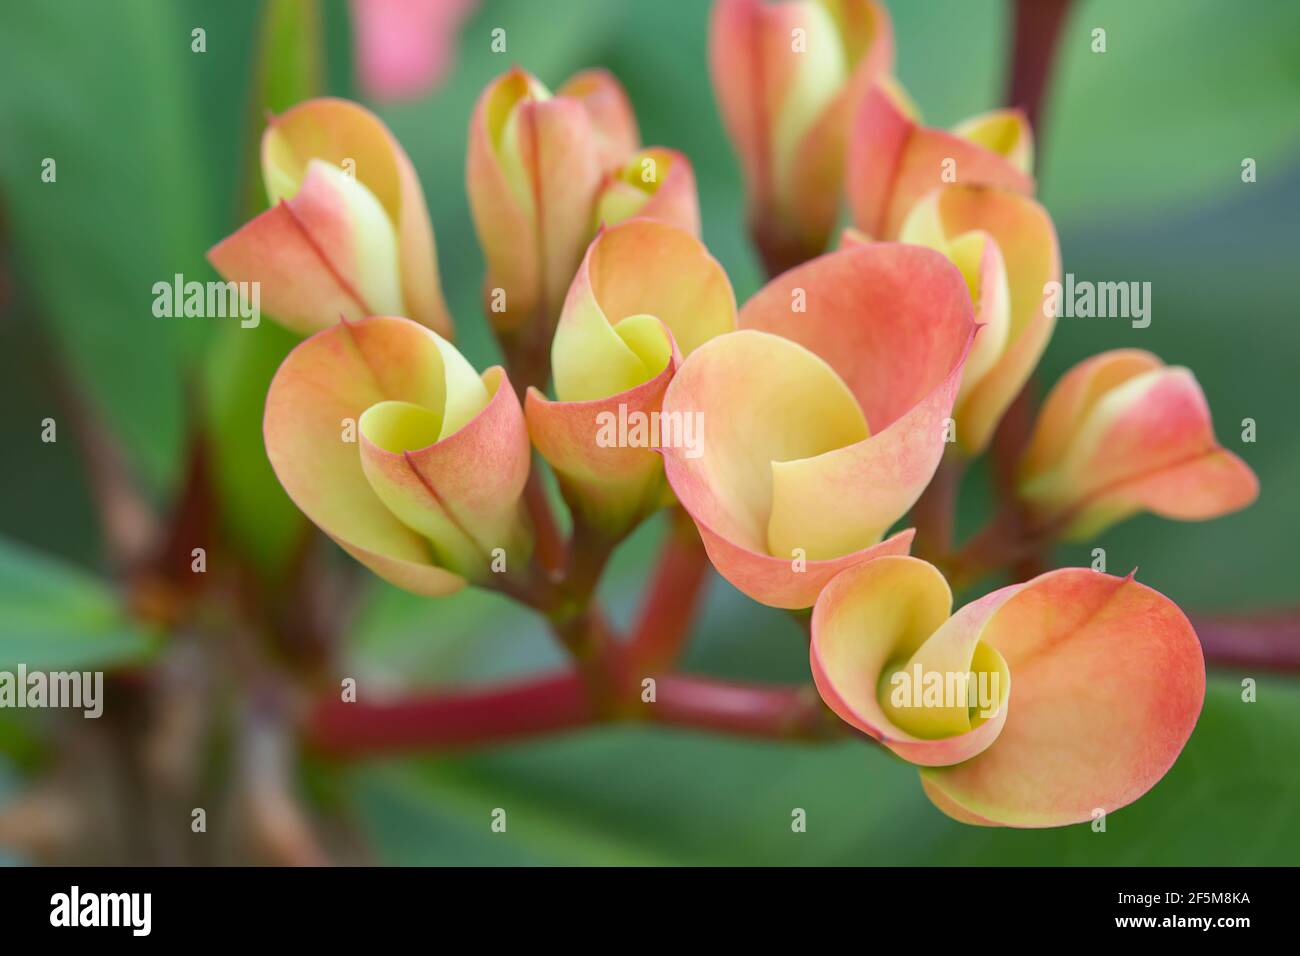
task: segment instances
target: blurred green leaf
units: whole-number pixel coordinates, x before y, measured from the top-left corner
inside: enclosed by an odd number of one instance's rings
[[[920,109],[925,123],[948,127],[972,115],[1003,105],[1006,64],[1013,0],[929,0],[921,4],[900,0],[886,0],[895,31],[895,72]],[[1076,6],[1084,6],[1083,0],[1076,0]]]
[[[231,324],[220,329],[205,366],[205,405],[216,483],[224,525],[235,548],[272,578],[284,569],[306,529],[306,521],[280,486],[263,450],[262,423],[265,397],[276,369],[300,338],[269,320],[249,330]],[[323,92],[322,29],[318,0],[271,0],[262,6],[244,136],[243,218],[253,218],[267,207],[261,172],[259,146],[268,111],[274,114]]]
[[[1091,0],[1077,5],[1062,33],[1055,84],[1046,105],[1043,201],[1057,218],[1105,222],[1118,215],[1132,217],[1253,187],[1241,182],[1243,158],[1255,158],[1261,181],[1282,174],[1300,146],[1300,4],[1286,0],[1269,0],[1231,7],[1211,0]],[[1106,30],[1106,53],[1092,53],[1094,29]]]
[[[247,330],[232,324],[220,329],[205,366],[205,406],[214,473],[223,524],[235,549],[271,577],[284,568],[306,528],[306,520],[279,484],[265,452],[262,434],[262,420],[266,394],[277,367],[298,340],[293,334],[269,320]]]
[[[497,594],[472,587],[446,597],[430,598],[402,591],[376,578],[371,583],[348,636],[346,673],[355,674],[366,686],[403,690],[439,684],[481,680],[502,680],[564,663],[565,659],[555,648],[540,617]]]
[[[114,594],[98,580],[82,572],[0,538],[0,668],[11,670],[21,663],[30,669],[104,668],[145,658],[155,645],[152,637],[128,620]]]
[[[1300,765],[1277,752],[1278,742],[1300,735],[1300,686],[1281,678],[1261,681],[1258,704],[1243,704],[1235,681],[1215,679],[1193,738],[1169,775],[1138,803],[1109,815],[1106,833],[1094,833],[1088,824],[1047,831],[971,828],[952,822],[927,802],[912,767],[854,741],[826,747],[767,744],[640,728],[615,728],[463,758],[391,761],[351,771],[352,797],[385,862],[408,864],[594,864],[617,863],[849,865],[892,864],[1260,865],[1293,863],[1300,851],[1300,820],[1290,811],[1300,794]],[[506,810],[506,833],[491,832],[492,811]],[[807,832],[791,832],[792,811],[806,811]]]
[[[209,194],[201,176],[197,119],[190,106],[187,60],[207,54],[191,53],[190,27],[177,22],[172,5],[77,3],[4,4],[0,14],[0,135],[0,189],[18,274],[35,295],[37,314],[50,321],[78,383],[86,389],[126,447],[136,468],[156,493],[165,494],[180,475],[186,419],[186,368],[210,329],[210,320],[154,317],[152,285],[180,273],[201,276],[201,254],[209,239]],[[44,160],[54,160],[57,180],[42,182]]]

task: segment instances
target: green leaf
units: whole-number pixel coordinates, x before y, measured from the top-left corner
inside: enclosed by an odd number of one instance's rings
[[[1256,187],[1241,183],[1242,160],[1256,159],[1260,181],[1282,175],[1300,144],[1300,70],[1300,4],[1263,1],[1240,11],[1209,0],[1098,0],[1076,5],[1062,33],[1055,85],[1046,104],[1043,201],[1057,218],[1111,224],[1115,216],[1127,217],[1180,208],[1189,203]],[[1093,52],[1093,30],[1106,30],[1106,52]]]
[[[5,4],[0,11],[0,61],[6,74],[0,88],[0,190],[17,275],[29,290],[38,316],[49,321],[77,383],[87,391],[153,491],[163,496],[179,478],[184,443],[186,367],[201,345],[213,320],[153,316],[153,285],[179,273],[206,278],[200,255],[210,240],[210,192],[203,187],[196,117],[190,106],[189,62],[205,54],[191,53],[190,26],[179,23],[171,4],[74,3]],[[54,182],[41,180],[46,168],[53,168]]]
[[[98,580],[78,570],[0,538],[0,669],[11,670],[21,663],[30,669],[50,670],[111,667],[146,658],[154,647],[154,638],[128,620],[114,594]]]
[[[273,322],[263,321],[255,328],[245,329],[233,324],[220,329],[205,366],[205,408],[214,474],[223,524],[234,548],[272,578],[285,567],[306,528],[306,521],[278,482],[266,454],[263,441],[262,422],[266,394],[278,365],[299,339]]]

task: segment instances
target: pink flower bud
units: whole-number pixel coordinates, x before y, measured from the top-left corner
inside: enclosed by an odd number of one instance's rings
[[[1021,466],[1019,492],[1039,526],[1057,528],[1068,539],[1087,539],[1118,521],[1144,510],[1178,520],[1202,520],[1230,513],[1249,505],[1258,496],[1258,478],[1238,456],[1222,448],[1215,439],[1208,404],[1199,385],[1189,369],[1166,366],[1153,354],[1137,350],[1116,350],[1096,355],[1069,370],[1047,396]]]
[[[371,314],[403,314],[442,334],[451,335],[451,324],[440,288],[433,233],[419,181],[404,151],[379,119],[359,105],[344,100],[325,98],[304,102],[271,121],[262,138],[262,170],[271,208],[213,247],[207,257],[226,280],[259,282],[262,307],[283,325],[305,335],[335,325],[341,316],[355,320]]]

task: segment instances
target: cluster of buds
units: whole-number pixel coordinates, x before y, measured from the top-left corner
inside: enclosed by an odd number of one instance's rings
[[[558,319],[570,283],[588,245],[602,222],[607,225],[638,215],[664,221],[698,234],[699,216],[693,171],[686,157],[667,149],[640,150],[638,125],[622,86],[605,70],[588,70],[569,79],[554,95],[536,78],[517,68],[490,83],[479,98],[471,118],[466,178],[471,210],[487,266],[484,288],[485,309],[498,333],[515,334],[525,325],[530,334],[549,334]]]
[[[727,274],[702,243],[694,177],[685,156],[664,148],[643,149],[627,95],[606,71],[580,72],[552,94],[532,75],[513,69],[484,89],[469,121],[467,191],[487,269],[483,305],[509,363],[478,374],[451,343],[451,325],[439,288],[432,231],[412,165],[380,121],[359,106],[329,99],[307,102],[272,120],[261,150],[270,209],[212,249],[210,260],[229,279],[261,281],[266,311],[307,338],[287,357],[269,389],[265,416],[266,451],[284,488],[310,519],[368,568],[398,586],[430,596],[512,580],[530,560],[536,530],[524,502],[535,450],[555,474],[575,524],[611,546],[663,506],[684,509],[718,573],[755,601],[778,608],[811,609],[811,668],[817,688],[833,713],[920,768],[926,794],[950,817],[983,825],[1056,826],[1134,801],[1168,770],[1194,727],[1205,687],[1197,635],[1170,600],[1131,579],[1067,568],[995,591],[952,614],[949,586],[937,566],[909,555],[913,530],[892,531],[925,492],[947,451],[978,456],[1036,367],[1054,327],[1043,297],[1062,271],[1054,224],[1032,195],[1033,135],[1021,113],[997,110],[945,131],[925,127],[894,77],[890,20],[875,0],[717,0],[710,47],[715,88],[746,177],[751,229],[774,277],[738,308]],[[1098,355],[1069,372],[1048,398],[1020,466],[1019,504],[1032,528],[1080,538],[1144,509],[1179,519],[1207,519],[1245,506],[1258,492],[1251,469],[1215,442],[1205,399],[1192,376],[1141,351]],[[993,689],[979,707],[941,692],[895,695],[898,683],[956,674]],[[844,198],[854,219],[836,250],[826,251]],[[550,353],[539,369],[518,357],[540,341]]]

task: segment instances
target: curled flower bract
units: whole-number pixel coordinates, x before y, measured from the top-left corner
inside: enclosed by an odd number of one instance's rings
[[[606,176],[596,206],[596,223],[611,226],[633,217],[649,218],[674,225],[696,236],[700,234],[700,218],[694,172],[688,159],[679,152],[658,147],[651,147],[632,154],[626,163]]]
[[[978,187],[946,186],[929,193],[914,206],[900,228],[900,241],[925,245],[943,252],[960,268],[970,289],[980,329],[968,359],[953,414],[958,445],[969,454],[985,449],[1003,414],[1029,378],[1048,343],[1055,323],[1054,313],[1044,307],[1046,285],[1060,279],[1060,258],[1056,232],[1046,211],[1034,200],[1014,193]]]
[[[940,186],[950,184],[994,187],[1027,195],[1033,193],[1034,181],[1030,173],[1033,158],[1032,133],[1024,116],[1017,110],[998,110],[972,118],[950,131],[923,126],[906,95],[894,79],[886,78],[873,85],[856,114],[850,136],[845,179],[854,225],[873,239],[896,239],[904,219],[920,198]]]
[[[357,322],[342,322],[302,342],[286,359],[269,387],[264,422],[266,452],[283,487],[306,516],[363,564],[396,585],[424,594],[443,594],[488,575],[495,551],[516,562],[526,559],[531,542],[518,505],[529,470],[529,445],[522,411],[503,369],[494,366],[479,376],[453,346],[431,331],[403,317],[370,317]]]
[[[1055,386],[1046,399],[1021,465],[1019,493],[1040,525],[1058,527],[1067,538],[1084,539],[1142,510],[1181,520],[1201,520],[1230,513],[1248,505],[1258,495],[1258,479],[1239,457],[1221,447],[1215,438],[1206,398],[1189,369],[1167,366],[1151,353],[1138,350],[1117,350],[1099,354],[1073,367]]]
[[[525,402],[531,438],[589,521],[612,534],[620,533],[664,499],[663,470],[656,449],[676,432],[681,420],[669,423],[670,436],[662,434],[661,397],[682,358],[708,340],[735,328],[735,299],[724,271],[695,236],[667,224],[646,219],[633,219],[602,231],[590,246],[572,284],[551,347],[557,402],[531,387]]]
[[[771,4],[761,0],[720,0],[714,7],[710,30],[709,50],[712,81],[723,120],[743,167],[751,228],[775,272],[823,252],[834,226],[839,208],[848,131],[854,111],[875,79],[892,69],[893,35],[887,11],[873,0],[796,0]]]
[[[433,233],[419,181],[404,151],[379,119],[353,102],[324,98],[307,101],[272,119],[263,136],[261,150],[262,173],[271,207],[214,247],[207,253],[212,264],[227,280],[260,282],[262,305],[279,323],[306,335],[335,324],[340,316],[355,320],[371,314],[403,314],[444,335],[451,335],[451,324],[440,288]]]
[[[470,124],[466,182],[475,227],[487,264],[484,296],[489,316],[500,331],[512,332],[539,313],[543,325],[554,321],[592,232],[595,206],[603,176],[621,165],[637,144],[638,134],[625,94],[609,74],[599,70],[581,74],[555,95],[530,74],[516,68],[492,81],[478,99]]]
[[[883,535],[913,504],[934,473],[945,446],[946,425],[974,331],[971,302],[960,272],[939,253],[917,246],[872,243],[827,254],[775,278],[741,309],[738,332],[708,342],[685,361],[664,396],[665,414],[701,414],[704,434],[701,453],[693,458],[674,448],[663,449],[669,483],[698,526],[714,565],[722,575],[755,600],[782,607],[808,607],[831,575],[874,554],[905,551],[912,534],[904,531],[878,546]]]
[[[934,566],[910,557],[887,557],[855,567],[834,578],[821,594],[813,613],[810,658],[815,682],[825,702],[845,721],[919,767],[926,794],[945,813],[965,823],[1024,827],[1067,826],[1125,806],[1149,790],[1173,764],[1195,725],[1204,696],[1205,674],[1200,644],[1187,618],[1168,598],[1134,580],[1083,569],[1061,569],[991,593],[952,614],[949,586]]]

